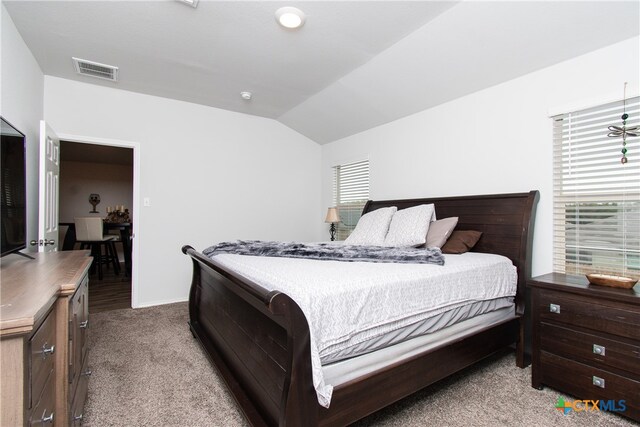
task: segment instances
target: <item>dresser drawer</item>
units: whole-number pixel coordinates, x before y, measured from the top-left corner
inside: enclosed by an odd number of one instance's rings
[[[76,389],[71,391],[75,393],[72,402],[70,412],[70,424],[73,426],[77,426],[81,425],[84,417],[84,406],[88,389],[88,383],[91,372],[88,368],[86,360],[82,368],[82,372],[79,377]]]
[[[69,324],[70,330],[69,353],[69,380],[72,392],[76,387],[82,371],[82,367],[86,359],[88,338],[87,334],[89,326],[88,311],[88,282],[85,276],[85,278],[72,297],[69,302]],[[70,403],[73,397],[72,393],[68,396]]]
[[[51,373],[43,385],[43,391],[39,399],[30,412],[29,421],[29,426],[48,426],[53,425],[58,422],[55,418],[55,382],[53,373]]]
[[[605,370],[600,369],[546,352],[540,351],[541,381],[545,384],[572,395],[579,399],[594,400],[625,400],[627,410],[623,414],[640,421],[640,382],[611,373]],[[596,379],[604,381],[603,388],[593,384]]]
[[[35,333],[28,342],[29,354],[29,376],[28,407],[33,407],[38,401],[46,383],[54,369],[55,353],[56,350],[55,345],[56,338],[55,329],[55,312],[50,312]]]
[[[593,298],[547,290],[539,290],[538,305],[532,308],[538,313],[540,320],[545,321],[558,322],[579,327],[582,331],[586,328],[636,340],[640,340],[640,313],[636,308],[634,312],[630,306],[628,311],[620,303],[615,306],[608,305],[606,301],[595,303]]]
[[[563,356],[572,359],[576,359],[593,366],[605,369],[610,368],[619,369],[630,373],[640,380],[640,343],[631,344],[596,335],[542,322],[540,326],[540,346],[541,350]]]

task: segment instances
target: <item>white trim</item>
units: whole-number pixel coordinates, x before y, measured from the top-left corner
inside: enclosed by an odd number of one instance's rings
[[[618,90],[616,94],[610,93],[606,95],[595,97],[586,98],[563,105],[549,108],[547,115],[549,118],[562,114],[579,111],[622,100],[622,90]],[[626,97],[627,99],[640,96],[640,91],[636,88],[632,87],[630,90],[628,86]]]
[[[151,302],[147,302],[138,306],[133,308],[139,308],[152,307],[162,305],[178,303],[184,302],[188,302],[188,297],[187,299],[183,298],[179,298],[177,299],[163,300]]]
[[[58,138],[62,141],[119,147],[129,148],[133,148],[133,225],[132,234],[134,237],[132,241],[132,270],[131,275],[132,297],[131,304],[133,308],[143,307],[139,303],[139,282],[138,263],[134,261],[139,260],[139,246],[138,242],[139,236],[138,230],[140,223],[139,217],[140,213],[140,149],[141,147],[139,142],[128,141],[68,134],[58,134]]]

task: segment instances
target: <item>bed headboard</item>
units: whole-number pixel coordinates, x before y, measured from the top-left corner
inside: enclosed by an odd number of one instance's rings
[[[527,193],[519,193],[414,199],[375,201],[368,201],[363,210],[363,214],[383,207],[393,206],[402,209],[423,204],[434,203],[438,219],[455,216],[459,218],[456,230],[476,230],[484,233],[472,251],[499,254],[510,258],[518,270],[519,286],[519,293],[524,291],[525,280],[531,275],[531,255],[533,235],[533,227],[536,206],[539,196],[538,190],[534,190]]]

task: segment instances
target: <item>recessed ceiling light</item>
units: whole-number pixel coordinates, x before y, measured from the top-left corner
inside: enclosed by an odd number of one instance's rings
[[[305,14],[300,9],[293,7],[283,7],[278,9],[275,14],[277,22],[283,27],[293,29],[301,27],[305,21]]]
[[[192,8],[196,8],[199,0],[176,0],[176,1],[187,4],[188,5],[194,7]]]
[[[244,91],[240,92],[241,97],[245,100],[250,100],[252,97],[252,93],[247,91]]]

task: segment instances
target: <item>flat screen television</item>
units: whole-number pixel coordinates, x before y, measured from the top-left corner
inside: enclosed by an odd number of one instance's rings
[[[3,118],[0,116],[1,128],[0,154],[1,216],[0,220],[1,242],[0,257],[26,248],[26,175],[25,152],[25,136]]]

